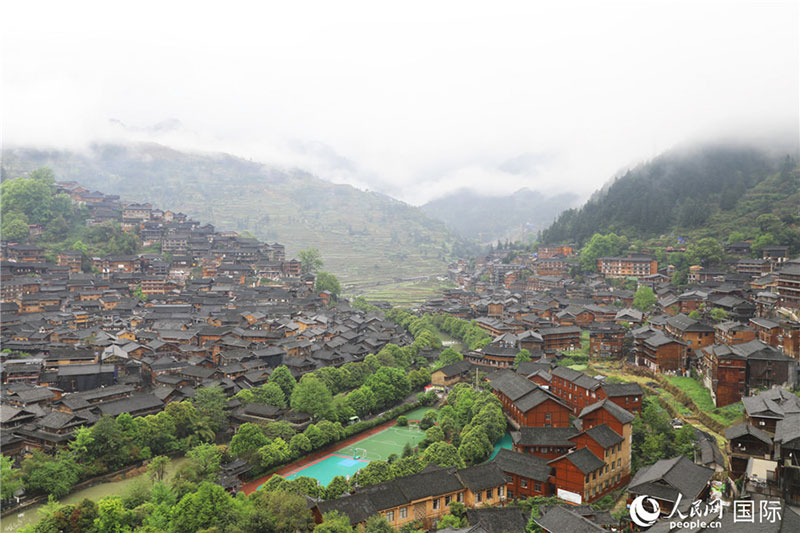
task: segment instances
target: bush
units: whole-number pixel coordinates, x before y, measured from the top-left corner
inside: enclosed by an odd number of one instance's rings
[[[397,425],[400,426],[404,426],[402,427],[408,426],[408,418],[405,416],[399,416],[397,420]]]

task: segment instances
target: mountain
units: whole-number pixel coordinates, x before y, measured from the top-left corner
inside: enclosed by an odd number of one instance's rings
[[[596,194],[582,207],[563,212],[553,224],[542,232],[542,241],[548,243],[571,241],[583,244],[595,233],[613,232],[633,238],[649,239],[669,234],[698,238],[707,236],[725,240],[734,232],[745,238],[756,238],[771,230],[756,220],[760,215],[773,214],[782,222],[782,236],[773,235],[774,239],[795,246],[800,200],[800,174],[792,157],[753,147],[730,144],[717,144],[673,150],[626,172]]]
[[[464,238],[477,239],[483,242],[492,242],[499,239],[518,239],[526,233],[536,233],[548,225],[563,210],[576,203],[578,196],[573,194],[563,194],[552,197],[548,197],[539,192],[523,188],[510,195],[504,196],[487,196],[463,189],[429,202],[422,206],[422,210],[432,217],[442,221],[451,229]]]
[[[152,143],[135,144],[98,144],[82,152],[61,150],[51,151],[23,148],[6,149],[3,153],[2,172],[4,180],[43,166],[51,167],[59,181],[74,180],[87,187],[119,195],[129,201],[151,202],[163,209],[182,211],[198,220],[211,223],[221,230],[249,231],[260,239],[284,243],[289,256],[309,247],[319,248],[325,262],[324,269],[336,273],[343,281],[376,282],[405,277],[443,273],[450,257],[471,253],[472,244],[448,231],[442,222],[432,219],[419,209],[378,193],[362,191],[348,185],[333,184],[300,170],[286,170],[220,153],[211,154],[180,151]]]

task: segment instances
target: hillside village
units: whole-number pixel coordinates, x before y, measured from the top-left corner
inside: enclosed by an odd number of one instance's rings
[[[597,257],[590,272],[579,268],[577,245],[539,245],[534,254],[499,248],[485,255],[451,264],[447,275],[457,286],[411,310],[393,309],[386,303],[341,300],[335,287],[322,284],[319,266],[286,256],[284,245],[221,230],[178,213],[89,190],[74,182],[54,182],[51,190],[85,213],[85,226],[116,227],[135,241],[135,253],[99,255],[78,246],[57,249],[36,244],[50,222],[30,223],[25,243],[2,242],[2,396],[3,514],[64,494],[120,470],[145,469],[185,454],[192,466],[176,475],[172,490],[182,503],[208,491],[229,499],[243,491],[251,507],[240,509],[241,531],[262,530],[247,521],[262,508],[278,514],[269,493],[297,498],[295,530],[382,531],[384,526],[402,531],[599,531],[632,528],[625,506],[640,494],[655,497],[664,516],[689,509],[693,501],[758,497],[781,500],[784,520],[763,531],[790,531],[800,518],[790,506],[800,505],[800,398],[796,393],[800,342],[800,266],[786,246],[765,246],[756,259],[745,241],[726,247],[727,263],[691,265],[686,285],[673,284],[674,268],[643,252]],[[339,453],[349,444],[370,463],[351,475],[323,483],[310,477],[291,478],[294,470]],[[357,445],[363,435],[412,422],[421,439],[380,460]],[[193,531],[193,514],[176,512],[165,523],[174,531]],[[132,507],[126,511],[131,528],[153,525]]]

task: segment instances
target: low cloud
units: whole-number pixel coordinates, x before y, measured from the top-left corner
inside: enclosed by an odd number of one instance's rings
[[[462,187],[488,194],[507,194],[524,187],[553,194],[570,190],[586,197],[618,171],[682,143],[727,136],[770,143],[781,134],[796,151],[798,124],[798,8],[796,2],[572,2],[568,4],[509,2],[494,4],[408,2],[391,8],[370,2],[289,4],[210,6],[189,2],[144,2],[131,11],[108,3],[16,3],[5,8],[9,24],[2,36],[3,145],[79,149],[93,142],[147,140],[182,149],[225,152],[287,168],[301,168],[328,180],[383,192],[417,205]]]

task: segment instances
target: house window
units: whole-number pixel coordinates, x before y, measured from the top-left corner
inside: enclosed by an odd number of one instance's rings
[[[542,487],[541,483],[537,482],[534,485],[534,490],[541,493]]]
[[[520,484],[522,488],[528,488],[528,481],[524,479],[522,479]]]
[[[498,497],[502,498],[503,496],[504,491],[504,487],[498,487]]]
[[[493,498],[493,491],[491,488],[486,490],[486,496],[487,500],[489,500]]]
[[[587,474],[586,477],[586,483],[589,483],[590,479],[590,475]]]
[[[408,508],[404,507],[400,509],[399,515],[401,519],[403,519],[407,518],[407,509]]]
[[[440,502],[439,498],[435,498],[437,499],[433,499],[433,510],[438,510],[440,506]]]
[[[463,503],[464,499],[464,494],[462,493],[458,493],[457,496],[457,500],[459,503]]]
[[[476,495],[476,502],[480,503],[481,501],[482,503],[482,497],[483,493],[481,492],[477,492]]]
[[[448,496],[445,497],[445,505],[448,506],[449,506],[452,500],[452,497],[448,495]]]
[[[387,519],[389,522],[393,522],[394,520],[394,511],[388,511],[386,517],[387,515]]]
[[[617,462],[617,468],[620,468],[621,466],[621,459],[618,459]]]

